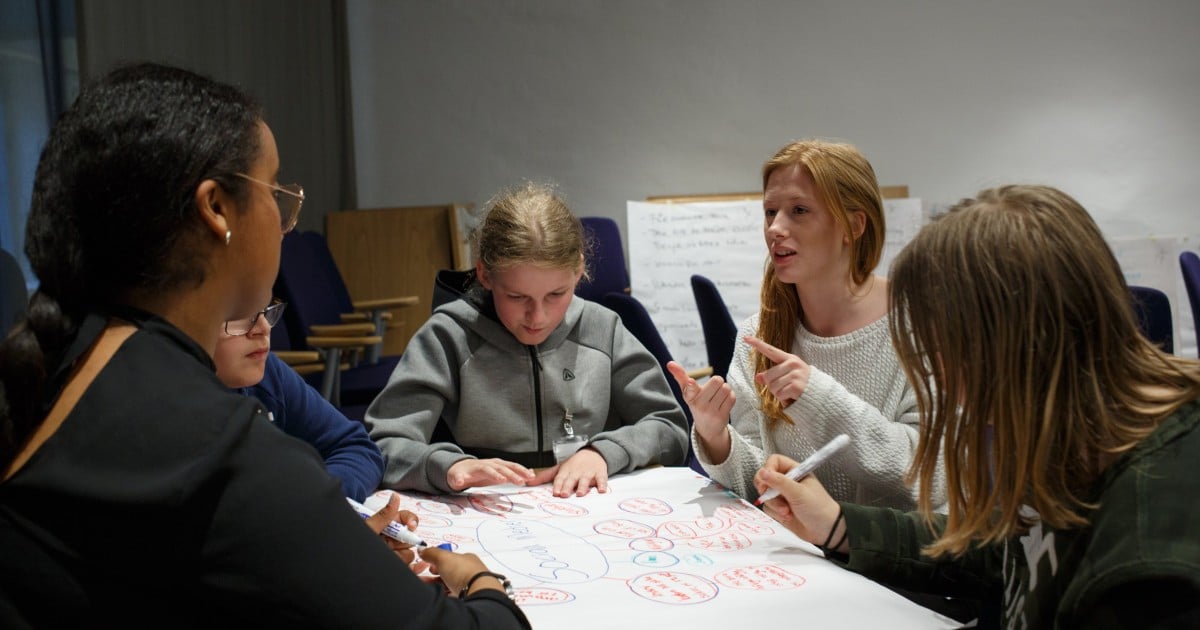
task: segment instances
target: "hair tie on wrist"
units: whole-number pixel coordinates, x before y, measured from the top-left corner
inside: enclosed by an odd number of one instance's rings
[[[837,531],[839,523],[844,522],[844,511],[839,503],[839,511],[824,543],[819,546],[823,553],[827,556],[841,546],[848,536],[848,531],[844,531],[838,542],[830,546],[834,536]]]

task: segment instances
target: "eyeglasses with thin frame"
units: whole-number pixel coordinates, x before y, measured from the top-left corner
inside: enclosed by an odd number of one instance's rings
[[[227,335],[234,336],[243,336],[253,330],[259,318],[262,317],[270,328],[274,327],[280,319],[287,303],[276,299],[265,309],[256,313],[252,317],[226,321],[224,325],[224,330]]]
[[[272,195],[280,211],[282,232],[286,234],[292,230],[297,223],[300,210],[305,198],[303,187],[295,183],[283,185],[278,185],[257,179],[242,173],[233,173],[237,176],[252,182],[266,186],[272,190]]]

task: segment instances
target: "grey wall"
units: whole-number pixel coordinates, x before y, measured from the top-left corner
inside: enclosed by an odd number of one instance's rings
[[[1196,175],[1200,168],[1200,3],[1193,0],[1008,0],[1004,2],[937,0],[656,0],[410,0],[402,3],[351,0],[347,12],[359,207],[455,202],[483,203],[497,188],[528,178],[556,180],[578,214],[613,216],[624,226],[625,201],[653,195],[757,190],[759,165],[791,138],[818,136],[852,141],[872,160],[882,184],[908,184],[912,194],[933,202],[951,202],[984,186],[1013,181],[1053,184],[1078,197],[1110,236],[1198,233]]]
[[[281,160],[281,182],[301,182],[307,195],[298,226],[302,229],[323,230],[325,213],[355,206],[349,107],[343,0],[78,0],[81,76],[85,79],[97,77],[118,64],[147,60],[178,65],[240,87],[264,105],[265,117],[275,135]]]

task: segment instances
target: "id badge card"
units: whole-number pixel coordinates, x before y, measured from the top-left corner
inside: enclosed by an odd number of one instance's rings
[[[556,463],[561,464],[574,454],[581,448],[586,445],[588,436],[583,434],[574,434],[566,436],[560,437],[553,441],[553,450],[556,461]]]

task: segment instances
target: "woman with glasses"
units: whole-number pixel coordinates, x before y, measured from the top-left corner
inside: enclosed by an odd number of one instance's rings
[[[215,376],[212,359],[224,321],[241,318],[267,304],[279,261],[281,237],[295,222],[299,199],[276,184],[280,166],[275,141],[257,106],[236,89],[175,68],[144,63],[117,70],[86,86],[55,125],[38,164],[26,234],[26,252],[40,283],[24,319],[0,347],[0,627],[188,627],[249,626],[461,628],[522,628],[529,624],[504,589],[504,583],[475,556],[433,548],[421,552],[443,584],[427,585],[355,513],[313,449],[270,426],[261,402],[232,392]],[[377,530],[400,513],[394,504],[370,524]]]
[[[244,395],[255,397],[267,408],[267,419],[286,433],[312,445],[321,456],[330,475],[339,480],[345,495],[360,502],[378,488],[383,475],[384,461],[379,449],[370,438],[362,424],[349,419],[327,401],[295,371],[270,351],[270,332],[282,315],[287,303],[277,301],[251,317],[226,321],[219,336],[213,357],[218,378],[228,387]]]

